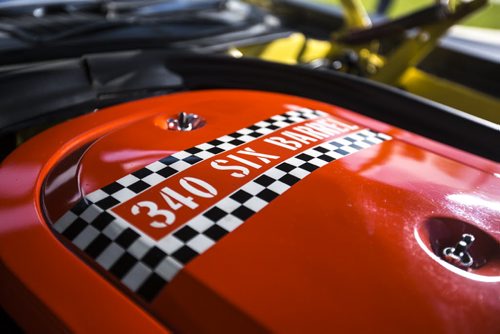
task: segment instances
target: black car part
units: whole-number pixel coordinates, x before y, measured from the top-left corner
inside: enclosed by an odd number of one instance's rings
[[[237,59],[221,56],[190,54],[180,54],[162,51],[138,51],[90,55],[76,59],[0,68],[0,90],[4,93],[0,103],[0,134],[5,140],[17,131],[38,125],[44,122],[57,121],[114,104],[144,97],[186,90],[226,88],[271,91],[311,98],[344,107],[373,118],[496,161],[500,161],[500,152],[492,143],[498,142],[500,138],[498,125],[391,87],[341,73],[312,70],[308,68],[269,63],[254,59]]]

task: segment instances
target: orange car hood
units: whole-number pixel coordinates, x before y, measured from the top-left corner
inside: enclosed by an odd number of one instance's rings
[[[308,332],[467,332],[496,333],[500,328],[500,259],[498,241],[500,237],[500,168],[497,164],[376,121],[347,110],[303,98],[262,92],[221,90],[183,93],[143,100],[113,107],[64,123],[30,140],[9,157],[0,169],[1,195],[0,221],[0,249],[6,272],[20,279],[30,298],[36,298],[62,327],[77,331],[102,330],[123,330],[199,332],[239,331]],[[469,269],[446,262],[443,256],[444,247],[455,247],[463,234],[472,234],[476,239],[468,251],[475,262]],[[191,131],[169,131],[168,120],[182,112],[199,115],[206,125]]]

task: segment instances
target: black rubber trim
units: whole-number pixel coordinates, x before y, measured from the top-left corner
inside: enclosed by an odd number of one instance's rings
[[[201,63],[195,59],[184,58],[180,61],[172,59],[169,65],[184,78],[186,87],[190,89],[221,88],[255,89],[278,92],[310,98],[344,107],[373,118],[458,148],[500,162],[500,151],[491,143],[500,142],[500,126],[496,124],[403,91],[398,89],[346,74],[334,72],[314,71],[304,68],[264,62],[250,59],[243,60],[207,58]]]
[[[172,91],[223,88],[248,89],[277,92],[310,98],[344,107],[373,118],[495,161],[500,161],[500,152],[494,144],[500,141],[499,126],[449,107],[418,97],[398,89],[337,72],[316,71],[306,68],[266,62],[255,59],[242,59],[194,54],[175,54],[164,52],[139,52],[133,52],[86,56],[79,60],[33,65],[28,68],[0,69],[0,90],[8,92],[0,98],[0,135],[11,132],[17,128],[47,117],[59,117],[91,111],[103,106]]]

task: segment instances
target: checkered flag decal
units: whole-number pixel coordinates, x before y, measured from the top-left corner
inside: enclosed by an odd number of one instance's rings
[[[152,163],[88,195],[54,224],[54,229],[123,282],[128,287],[147,300],[151,299],[160,287],[191,259],[191,252],[185,248],[178,250],[173,257],[164,258],[164,252],[154,245],[153,240],[137,232],[120,219],[107,211],[113,207],[128,200],[155,185],[203,160],[232,149],[274,131],[293,124],[327,115],[323,112],[306,108],[298,108],[257,123],[249,127],[174,154]],[[181,239],[176,239],[171,242],[163,242],[163,249],[169,251],[177,246],[177,241],[188,236],[181,237]],[[146,283],[136,278],[148,276]]]
[[[307,109],[302,109],[277,116],[231,134],[177,153],[149,165],[89,195],[54,224],[54,229],[70,241],[144,300],[151,301],[170,280],[190,261],[207,250],[223,237],[235,229],[285,191],[315,170],[335,160],[390,139],[389,136],[369,130],[364,130],[311,148],[281,163],[265,172],[207,210],[157,242],[145,235],[136,231],[127,223],[107,210],[200,161],[291,124],[324,115],[324,113]]]
[[[198,216],[188,222],[161,241],[158,246],[166,250],[165,259],[171,266],[170,272],[176,272],[192,259],[204,252],[224,236],[237,228],[252,216],[261,210],[272,201],[315,170],[333,161],[392,138],[388,136],[367,129],[320,145],[305,151],[281,163],[265,172],[213,206]]]

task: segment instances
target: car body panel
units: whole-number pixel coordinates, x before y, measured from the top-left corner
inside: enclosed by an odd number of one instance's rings
[[[63,328],[76,332],[99,331],[127,331],[164,332],[168,330],[210,332],[222,330],[296,332],[336,329],[341,332],[350,331],[420,332],[431,328],[433,332],[497,332],[500,326],[496,315],[500,309],[498,248],[488,255],[487,263],[477,268],[464,270],[451,266],[432,252],[426,227],[434,218],[445,217],[482,231],[497,245],[500,238],[499,185],[500,168],[498,164],[332,105],[282,94],[235,90],[206,90],[145,99],[101,110],[58,125],[28,141],[9,156],[0,166],[0,179],[3,185],[0,191],[0,253],[2,257],[3,297],[14,292],[9,287],[23,285],[25,293],[13,305],[27,305],[33,301],[42,306],[23,313],[21,307],[5,305],[17,318],[27,320],[37,313],[47,315]],[[66,170],[78,184],[78,192],[83,196],[166,156],[212,140],[286,111],[290,105],[320,110],[343,122],[390,135],[392,139],[360,150],[315,170],[249,218],[238,228],[219,240],[216,244],[184,266],[153,300],[146,302],[53,229],[51,223],[77,203],[66,188],[51,198],[47,186],[52,174],[63,175],[65,170],[57,167],[73,152],[83,149],[76,170]],[[166,120],[182,111],[199,114],[208,124],[194,131],[178,132],[165,129]],[[224,179],[206,170],[206,179],[221,183]],[[50,210],[54,205],[66,209]],[[265,152],[278,155],[280,150]]]

